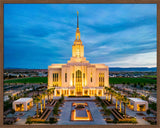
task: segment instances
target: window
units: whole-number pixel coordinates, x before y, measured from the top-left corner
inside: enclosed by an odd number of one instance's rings
[[[78,47],[76,50],[77,57],[80,57],[80,49]]]
[[[76,84],[75,82],[76,86],[76,92],[78,93],[82,93],[82,72],[79,70],[77,70],[76,73],[75,78],[76,76]]]
[[[53,73],[53,84],[54,88],[56,86],[58,86],[58,73]]]
[[[67,82],[67,73],[65,73],[65,82]]]
[[[83,84],[85,87],[85,73],[83,73]]]
[[[74,73],[72,73],[72,86],[74,86]]]
[[[104,84],[104,73],[99,73],[99,86],[102,86],[103,88]]]
[[[53,73],[53,81],[55,81],[55,73]]]
[[[91,83],[92,81],[92,72],[91,74]]]
[[[53,73],[53,82],[58,82],[58,73]]]

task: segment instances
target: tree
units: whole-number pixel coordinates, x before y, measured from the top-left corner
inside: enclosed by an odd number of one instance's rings
[[[15,110],[13,108],[11,111],[11,114],[14,114],[15,112]]]
[[[113,95],[115,95],[114,89],[113,91],[112,88],[110,92],[111,94],[111,105],[113,102]]]
[[[111,111],[109,109],[105,109],[104,114],[106,114],[108,117],[111,113]]]
[[[41,113],[43,112],[42,108],[43,109],[42,103],[43,105],[42,100],[43,98],[41,94],[38,98],[40,99],[41,109]]]
[[[148,89],[148,87],[144,87],[146,88],[147,91]]]
[[[108,87],[109,95],[109,100],[110,102],[112,98],[111,94],[111,90],[113,89],[109,88]]]
[[[140,85],[141,90],[142,89],[144,88],[144,84],[142,82]]]
[[[12,98],[15,98],[10,95],[8,95],[8,97],[10,101],[15,100]]]
[[[50,124],[55,123],[57,122],[57,119],[53,117],[49,118],[49,123],[52,123]]]
[[[117,93],[115,93],[116,103],[116,110],[117,108],[118,100],[119,94]]]
[[[43,101],[43,106],[45,110],[45,99],[46,93],[44,92],[42,93]]]
[[[134,83],[134,87],[137,88],[137,83]]]
[[[152,112],[150,110],[149,108],[146,112],[148,115]]]
[[[109,88],[107,87],[105,87],[106,91],[106,100],[110,101],[109,100]]]
[[[52,90],[48,89],[47,90],[48,102],[50,101],[50,97],[51,91]]]
[[[120,113],[121,111],[121,107],[122,97],[119,92],[119,95],[117,97],[119,101],[119,108],[120,106],[119,111]]]
[[[127,105],[129,101],[126,97],[125,95],[122,100],[124,107],[124,113],[126,119],[126,105]]]
[[[53,97],[54,92],[54,88],[52,88],[50,90]]]
[[[37,119],[39,115],[38,109],[38,105],[40,100],[38,97],[35,97],[34,101],[36,105],[36,115]]]
[[[138,95],[135,91],[132,93],[132,97],[137,97]]]

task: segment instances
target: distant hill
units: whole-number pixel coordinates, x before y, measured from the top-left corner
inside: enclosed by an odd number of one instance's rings
[[[109,67],[109,71],[120,71],[133,72],[157,72],[157,68],[156,67],[152,68],[143,67],[139,67],[131,68],[133,67],[129,68],[125,68],[115,67]]]
[[[142,67],[134,67],[128,68],[114,67],[109,67],[109,71],[121,72],[125,71],[123,72],[157,72],[157,68],[156,67],[152,68]],[[31,71],[48,71],[48,69],[34,69],[20,68],[6,68],[3,70],[8,71],[16,71],[14,70],[19,71],[28,71],[26,70]]]

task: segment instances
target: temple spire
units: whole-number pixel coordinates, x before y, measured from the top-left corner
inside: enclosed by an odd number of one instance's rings
[[[79,28],[79,21],[78,16],[79,12],[77,10],[77,28]]]
[[[80,40],[80,36],[79,23],[79,17],[78,16],[79,12],[77,10],[77,23],[76,36],[76,40]]]

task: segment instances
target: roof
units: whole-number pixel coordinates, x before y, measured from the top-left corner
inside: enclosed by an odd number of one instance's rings
[[[139,98],[127,98],[135,102],[148,102]]]
[[[15,101],[13,102],[27,102],[33,100],[32,98],[21,98]]]

